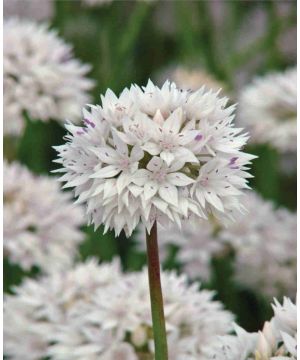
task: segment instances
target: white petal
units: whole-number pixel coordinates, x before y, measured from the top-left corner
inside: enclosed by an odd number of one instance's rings
[[[90,148],[91,151],[103,162],[107,164],[111,164],[112,165],[117,163],[119,159],[119,155],[118,154],[113,148],[106,146],[107,147],[94,148]]]
[[[153,172],[158,170],[161,169],[161,168],[163,164],[163,160],[161,158],[154,156],[156,157],[154,157],[149,161],[147,165],[147,169]]]
[[[129,186],[129,190],[133,195],[135,197],[139,196],[143,191],[143,188],[139,186],[132,184]]]
[[[181,147],[181,148],[176,149],[174,152],[175,157],[179,160],[183,162],[199,163],[199,161],[196,157],[192,151],[186,148]]]
[[[158,187],[157,183],[156,183],[153,181],[149,182],[147,182],[144,187],[145,200],[149,200],[151,198],[157,193]]]
[[[141,146],[135,145],[132,149],[130,155],[130,160],[133,161],[138,161],[143,158],[144,154],[143,150],[139,147]]]
[[[164,213],[165,213],[168,206],[168,204],[164,201],[157,197],[156,197],[152,199],[153,206],[154,204],[158,209]]]
[[[281,335],[285,345],[287,349],[292,355],[297,356],[297,346],[296,339],[291,336],[287,333],[283,332],[281,332]]]
[[[194,181],[194,180],[184,174],[177,172],[175,173],[170,173],[167,175],[167,179],[172,185],[179,186],[186,186],[193,183]]]
[[[170,184],[164,184],[166,185],[162,185],[159,189],[159,194],[161,198],[170,204],[176,206],[178,205],[178,193],[176,187]]]
[[[168,166],[171,164],[175,157],[174,156],[171,152],[167,151],[163,151],[160,155],[161,158],[165,161]]]
[[[95,196],[102,192],[104,188],[104,183],[100,183],[102,184],[98,185],[92,194],[92,196]]]
[[[203,209],[205,206],[205,204],[206,200],[205,202],[204,191],[202,189],[198,188],[196,190],[196,197],[200,204]]]
[[[131,175],[126,173],[127,172],[122,172],[119,176],[117,180],[117,189],[119,194],[123,191],[125,187],[129,184],[132,178]]]
[[[152,142],[148,142],[142,146],[142,149],[146,151],[152,155],[158,155],[160,151],[160,147],[156,144]]]
[[[183,216],[187,217],[188,215],[189,203],[187,199],[182,197],[180,198],[179,199],[179,204],[178,206],[180,211],[183,215]]]
[[[113,141],[116,147],[118,153],[123,155],[124,156],[128,156],[128,148],[126,143],[118,136],[117,132],[113,129],[112,132]]]
[[[165,120],[164,119],[164,118],[161,113],[159,109],[158,109],[155,114],[153,118],[153,121],[161,126],[163,125]]]
[[[103,192],[104,193],[103,198],[106,199],[107,199],[117,194],[116,179],[105,180]]]
[[[134,136],[132,135],[134,134],[129,133],[125,133],[115,130],[115,131],[121,140],[125,143],[130,145],[134,145],[137,141],[136,137]]]
[[[133,183],[139,186],[143,186],[149,179],[150,172],[148,170],[144,169],[139,169],[134,175],[133,179],[132,180]]]
[[[185,164],[186,163],[179,160],[177,160],[173,162],[171,166],[167,169],[168,173],[171,173],[176,172],[184,167]]]
[[[179,144],[181,145],[185,145],[195,140],[195,137],[200,134],[199,130],[190,130],[180,134],[179,137]]]
[[[206,200],[217,209],[222,212],[224,211],[224,208],[222,202],[218,196],[214,193],[210,192],[205,192],[204,197],[205,195]]]
[[[63,187],[63,188],[74,187],[84,184],[88,179],[88,176],[86,175],[80,175],[82,176],[77,176],[76,178],[71,181],[67,182]]]
[[[119,173],[120,173],[121,170],[116,166],[112,165],[108,165],[108,166],[102,168],[92,175],[89,177],[94,178],[109,178],[113,177]]]
[[[177,134],[179,131],[182,123],[183,113],[181,108],[178,108],[166,119],[163,125],[163,130],[167,131],[174,134]]]

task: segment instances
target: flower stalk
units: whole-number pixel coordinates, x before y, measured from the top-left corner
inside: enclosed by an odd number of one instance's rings
[[[158,246],[157,237],[157,226],[156,222],[152,226],[150,233],[146,232],[147,251],[148,263],[148,273],[151,305],[152,319],[154,339],[155,349],[155,360],[167,360],[168,358],[167,340],[165,322],[162,291],[161,285],[160,272],[160,267]]]

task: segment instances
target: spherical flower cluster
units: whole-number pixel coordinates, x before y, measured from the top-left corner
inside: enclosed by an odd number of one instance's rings
[[[125,89],[118,98],[110,89],[101,97],[103,105],[91,106],[91,111],[83,110],[84,122],[82,128],[70,124],[66,126],[70,133],[67,137],[68,141],[65,145],[57,147],[60,158],[56,161],[62,164],[62,169],[57,170],[65,173],[61,180],[67,182],[66,186],[74,187],[79,202],[87,202],[87,212],[91,221],[96,227],[103,223],[106,230],[114,228],[117,236],[123,228],[128,237],[141,220],[149,231],[155,221],[163,225],[174,222],[180,225],[182,220],[191,217],[206,218],[209,213],[224,221],[232,218],[233,212],[241,210],[240,201],[241,189],[247,188],[248,165],[254,157],[241,151],[247,140],[247,136],[241,133],[242,129],[235,128],[233,124],[235,106],[226,107],[228,98],[218,98],[218,93],[206,91],[204,87],[194,93],[178,89],[175,84],[167,82],[159,89],[150,80],[147,86],[142,88],[135,85]]]
[[[78,245],[85,238],[79,227],[84,224],[84,212],[82,208],[71,203],[72,196],[68,193],[60,191],[58,183],[55,179],[44,176],[35,176],[24,167],[16,163],[8,164],[4,162],[4,206],[3,236],[4,254],[13,262],[28,271],[32,266],[37,266],[44,272],[62,269],[71,265],[76,254]]]
[[[67,118],[75,120],[80,116],[80,108],[90,100],[87,91],[93,87],[93,82],[85,77],[90,68],[73,57],[72,48],[60,38],[55,31],[51,30],[44,24],[39,24],[26,20],[11,19],[4,22],[4,58],[4,134],[11,135],[18,135],[22,132],[24,125],[24,111],[28,114],[30,118],[45,121],[52,119],[63,121]]]
[[[196,68],[194,69],[190,69],[183,67],[177,67],[171,71],[166,72],[168,78],[176,83],[178,87],[187,90],[197,91],[200,87],[204,85],[208,88],[216,92],[220,90],[224,85],[204,70]]]
[[[269,143],[282,152],[295,152],[297,144],[297,128],[296,124],[297,112],[297,72],[294,68],[281,73],[273,73],[261,78],[257,78],[254,82],[243,90],[240,96],[239,105],[240,103],[239,123],[248,129],[251,135],[251,140],[256,143]]]
[[[221,253],[224,248],[224,243],[217,238],[216,234],[217,230],[217,226],[214,226],[211,221],[196,219],[191,219],[193,220],[183,222],[180,230],[173,224],[166,228],[158,227],[159,251],[160,257],[163,262],[169,258],[172,254],[174,245],[178,250],[176,256],[184,271],[191,279],[200,279],[206,281],[210,279],[211,271],[211,261],[213,257]],[[146,250],[145,229],[140,225],[137,240],[137,249],[142,252]]]
[[[297,311],[296,306],[289,298],[284,298],[282,306],[276,299],[273,306],[274,312],[274,317],[269,321],[265,322],[263,329],[257,333],[249,333],[235,325],[236,336],[222,336],[211,345],[206,348],[207,359],[216,360],[262,360],[266,359],[275,360],[285,360],[289,359],[293,360],[297,360],[297,348],[296,344],[297,330]]]
[[[102,289],[104,294],[110,284],[114,283],[120,277],[120,268],[119,263],[115,261],[112,263],[99,266],[95,259],[91,259],[82,264],[78,264],[74,268],[67,271],[59,272],[53,272],[51,276],[43,277],[38,280],[26,278],[22,285],[14,288],[15,295],[6,295],[4,301],[4,321],[5,325],[4,336],[4,353],[11,359],[37,360],[47,357],[51,336],[56,333],[58,325],[68,324],[71,318],[77,314],[84,315],[84,308],[91,300],[92,294],[95,294],[97,289]],[[74,358],[76,350],[80,355],[80,347],[76,348],[74,346],[73,353],[74,357],[69,355],[65,358]],[[92,327],[89,334],[92,335]],[[73,341],[78,341],[74,337]],[[86,347],[87,352],[90,347]]]
[[[236,254],[235,261],[235,271],[237,280],[242,284],[271,297],[286,294],[295,299],[296,291],[296,277],[297,271],[296,252],[297,216],[283,208],[275,209],[271,202],[264,200],[254,193],[249,193],[245,201],[249,213],[245,216],[241,216],[237,215],[237,221],[226,228],[222,228],[218,235],[220,239],[231,244],[235,250]]]
[[[121,274],[117,261],[111,264],[97,265],[93,260],[63,273],[58,273],[36,280],[27,279],[22,285],[16,288],[16,294],[6,296],[4,303],[4,321],[6,325],[4,335],[5,352],[12,359],[18,359],[21,353],[26,360],[36,359],[48,356],[52,359],[61,360],[65,359],[114,360],[118,359],[135,360],[152,359],[154,350],[147,270],[137,273]],[[221,303],[212,300],[214,293],[206,290],[198,291],[198,285],[189,285],[185,276],[177,276],[174,272],[162,273],[162,284],[165,291],[164,296],[166,324],[170,352],[169,360],[193,359],[204,360],[203,353],[204,344],[208,346],[216,336],[226,334],[232,330],[232,314],[222,309]]]

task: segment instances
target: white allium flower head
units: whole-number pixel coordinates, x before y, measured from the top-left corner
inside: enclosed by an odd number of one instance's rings
[[[104,294],[107,288],[119,278],[120,274],[120,267],[117,261],[99,266],[95,259],[90,259],[84,263],[76,265],[74,268],[63,272],[58,271],[51,274],[51,276],[43,277],[38,280],[26,278],[22,285],[14,288],[15,295],[6,295],[4,302],[4,321],[5,325],[4,344],[4,353],[12,359],[36,360],[47,357],[49,349],[49,344],[51,336],[56,333],[57,327],[64,324],[69,325],[72,318],[83,315],[87,305],[92,299],[97,289],[101,289]],[[80,357],[80,347],[77,347],[78,337],[76,337],[78,329],[74,328],[69,335],[70,337],[70,348],[74,344],[73,351],[74,357],[76,350],[80,359],[88,359],[88,357]],[[86,334],[87,337],[92,335],[92,327]],[[103,340],[105,340],[105,331],[103,331]],[[89,351],[88,345],[84,350]],[[69,359],[73,357],[69,355]]]
[[[166,228],[158,227],[159,249],[160,258],[164,261],[169,257],[173,245],[179,248],[176,255],[177,260],[181,263],[184,271],[191,279],[200,279],[206,281],[210,279],[211,271],[211,261],[214,256],[222,252],[224,246],[223,242],[218,239],[215,233],[216,231],[216,227],[211,221],[199,219],[192,219],[189,221],[183,221],[180,231],[175,224],[173,224]],[[142,251],[146,251],[145,230],[142,225],[139,228],[137,248]]]
[[[15,295],[6,295],[4,310],[5,331],[4,336],[5,352],[12,359],[19,359],[20,354],[24,354],[24,360],[30,360],[48,356],[52,359],[61,360],[65,359],[112,360],[120,359],[135,360],[152,358],[154,348],[152,331],[151,310],[148,288],[148,278],[146,269],[139,273],[121,274],[117,263],[98,265],[94,261],[76,266],[73,270],[62,273],[56,273],[38,280],[27,280],[20,286],[15,288]],[[185,275],[179,276],[172,272],[162,273],[162,283],[165,290],[164,294],[166,324],[170,353],[169,360],[193,359],[202,360],[204,344],[208,345],[216,336],[228,334],[232,329],[233,314],[224,310],[221,303],[212,300],[214,293],[206,290],[198,291],[198,284],[189,285]]]
[[[272,73],[263,77],[256,79],[241,92],[239,103],[239,124],[249,130],[251,136],[251,140],[255,143],[269,143],[281,152],[295,152],[297,144],[297,127],[296,123],[297,113],[297,68],[293,68],[281,73]]]
[[[296,305],[288,298],[284,298],[282,306],[275,298],[275,305],[272,305],[274,310],[274,317],[269,321],[265,322],[262,330],[255,333],[248,333],[241,328],[235,325],[236,336],[221,336],[212,343],[205,348],[207,359],[216,360],[285,360],[289,359],[293,360],[297,359],[296,339],[297,335],[297,312]]]
[[[69,192],[62,192],[56,179],[45,176],[36,176],[27,169],[17,163],[8,164],[4,162],[4,175],[3,179],[4,185],[4,205],[3,238],[4,254],[14,263],[27,270],[34,266],[39,267],[44,273],[65,268],[71,265],[77,253],[78,244],[84,240],[84,235],[79,228],[84,222],[85,215],[82,208],[73,204],[71,200],[72,196]]]
[[[163,226],[173,222],[180,226],[181,220],[191,217],[206,218],[209,213],[223,221],[232,218],[232,212],[241,210],[240,199],[242,189],[247,188],[248,165],[254,157],[241,151],[248,138],[233,123],[235,106],[226,107],[228,98],[218,98],[218,94],[201,87],[196,93],[178,89],[174,83],[167,82],[159,89],[150,80],[146,87],[141,88],[136,85],[126,88],[118,98],[110,89],[101,97],[102,105],[91,106],[90,111],[83,110],[84,118],[82,128],[71,124],[65,125],[69,132],[66,145],[56,147],[59,153],[58,163],[62,164],[62,168],[57,170],[65,173],[61,180],[67,182],[66,187],[74,187],[79,202],[87,202],[87,212],[91,222],[97,227],[103,223],[106,231],[110,228],[114,228],[117,235],[124,229],[128,237],[141,219],[149,232],[155,220]]]
[[[24,112],[28,113],[29,117],[36,120],[47,121],[51,119],[63,121],[67,118],[76,121],[80,115],[81,107],[91,99],[86,92],[92,88],[93,82],[85,76],[90,69],[89,65],[83,64],[73,56],[72,47],[61,39],[54,30],[50,30],[46,24],[38,24],[31,21],[14,18],[4,22],[4,31],[3,42],[4,54],[3,58],[4,68],[4,134],[11,135],[21,135],[24,125]]]
[[[296,243],[297,216],[286,209],[281,208],[275,209],[274,205],[269,201],[264,200],[258,195],[252,192],[245,197],[248,213],[243,216],[237,215],[237,221],[226,228],[222,228],[218,235],[220,239],[230,243],[236,251],[235,267],[237,280],[242,284],[245,285],[270,297],[286,294],[295,299],[296,291],[296,276],[297,272]]]

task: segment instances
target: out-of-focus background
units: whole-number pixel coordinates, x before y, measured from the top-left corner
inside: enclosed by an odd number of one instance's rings
[[[36,22],[48,23],[51,29],[55,29],[60,37],[73,46],[75,57],[84,63],[91,64],[91,69],[87,76],[95,81],[95,85],[90,91],[92,104],[100,104],[100,94],[111,88],[116,94],[133,83],[145,85],[149,78],[160,86],[167,79],[175,81],[179,86],[194,89],[204,84],[214,88],[222,88],[221,94],[229,97],[232,103],[238,102],[242,107],[244,89],[256,78],[266,76],[271,73],[282,73],[295,67],[296,61],[296,1],[153,1],[4,0],[4,21],[17,17]],[[216,297],[237,315],[239,324],[249,330],[257,330],[265,320],[270,318],[270,297],[265,295],[263,291],[247,286],[236,278],[233,252],[225,251],[212,259],[211,275],[203,279],[197,275],[204,287],[216,290]],[[253,163],[251,185],[263,199],[272,201],[274,208],[283,207],[293,213],[296,209],[296,156],[294,150],[278,148],[268,141],[252,141],[246,150],[259,156]],[[54,118],[48,121],[40,121],[24,114],[24,130],[18,138],[6,134],[4,141],[4,155],[9,162],[16,161],[27,167],[32,173],[55,176],[50,172],[58,167],[53,161],[56,155],[52,146],[62,144],[66,132],[62,125]],[[124,270],[139,270],[146,264],[146,257],[141,246],[137,246],[140,235],[135,233],[129,240],[123,234],[116,239],[113,233],[103,234],[102,227],[95,232],[91,226],[83,226],[85,240],[80,245],[78,259],[85,259],[92,255],[104,261],[120,256]],[[12,291],[12,286],[20,283],[25,276],[37,276],[40,270],[35,266],[26,270],[6,255],[4,265],[4,287],[6,292]],[[165,268],[183,269],[176,257],[176,246],[164,264]],[[271,87],[262,95],[267,103],[274,94]],[[276,278],[269,277],[268,281],[276,283]],[[277,97],[285,97],[284,91]],[[256,277],[255,271],[248,277]],[[13,118],[3,120],[13,122]]]

